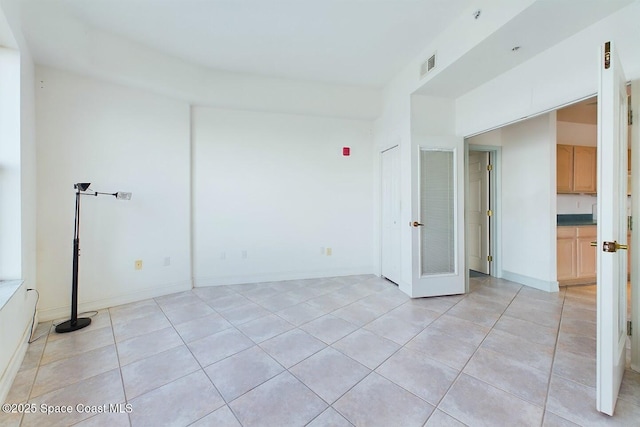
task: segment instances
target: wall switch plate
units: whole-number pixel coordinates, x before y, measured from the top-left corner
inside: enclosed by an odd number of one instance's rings
[[[171,264],[171,258],[169,257],[165,257],[163,263],[164,266],[170,266]]]
[[[331,256],[332,254],[332,248],[326,248],[326,254],[327,256]]]

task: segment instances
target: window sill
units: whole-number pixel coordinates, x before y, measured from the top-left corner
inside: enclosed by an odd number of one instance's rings
[[[0,283],[0,311],[17,291],[23,282],[22,280],[2,280]]]

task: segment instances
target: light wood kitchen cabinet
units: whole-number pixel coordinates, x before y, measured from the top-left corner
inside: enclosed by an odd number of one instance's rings
[[[590,284],[596,282],[597,251],[596,247],[591,246],[591,242],[596,241],[597,237],[597,227],[593,225],[591,226],[559,226],[557,229],[557,279],[560,285],[569,285]],[[629,232],[627,236],[627,244],[630,249],[626,251],[627,261],[627,272],[630,278],[631,270],[631,233]]]
[[[577,276],[577,254],[576,227],[557,227],[557,280],[561,282],[567,280],[575,279]]]
[[[563,145],[557,145],[557,156],[556,160],[557,164],[557,193],[571,193],[573,190],[573,155],[574,153],[573,146]]]
[[[596,280],[596,248],[591,246],[591,242],[596,240],[597,230],[595,226],[563,226],[557,228],[557,279],[561,285],[582,284],[594,283]]]
[[[557,145],[557,193],[596,193],[597,189],[597,149],[593,147],[565,145]]]
[[[573,191],[580,193],[596,193],[597,187],[597,149],[594,147],[574,146],[574,160],[573,165],[574,169],[573,174],[574,178],[573,185]]]
[[[596,226],[586,226],[584,227],[576,227],[577,241],[577,278],[593,278],[595,281],[596,273],[596,247],[591,246],[591,242],[597,240],[597,230]]]

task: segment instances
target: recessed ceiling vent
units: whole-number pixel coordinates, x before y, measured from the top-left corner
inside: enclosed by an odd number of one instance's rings
[[[426,61],[422,63],[420,70],[420,76],[421,78],[431,71],[436,67],[436,55],[435,53],[430,57],[426,60]]]

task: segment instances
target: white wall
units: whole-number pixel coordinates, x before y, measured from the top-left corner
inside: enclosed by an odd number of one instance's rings
[[[21,198],[20,183],[21,179],[20,116],[20,55],[18,50],[12,49],[0,48],[0,183],[0,237],[0,280],[13,279],[18,279],[22,278],[21,233]]]
[[[557,194],[557,214],[593,214],[593,205],[597,203],[597,195],[577,194]]]
[[[640,50],[638,44],[637,24],[640,20],[640,2],[635,2],[516,67],[460,97],[456,101],[456,124],[458,135],[471,135],[496,127],[591,96],[597,92],[597,85],[600,49],[601,44],[612,40],[618,51],[628,80],[640,78]]]
[[[454,63],[475,45],[498,29],[532,3],[532,0],[519,0],[500,5],[498,9],[499,13],[488,14],[485,19],[475,21],[473,27],[469,27],[469,18],[481,3],[469,4],[468,13],[460,17],[396,75],[385,87],[382,92],[380,113],[374,123],[374,144],[376,148],[376,159],[374,173],[374,182],[377,186],[374,192],[376,199],[375,207],[379,206],[380,183],[379,162],[379,152],[396,145],[400,147],[402,202],[401,221],[408,224],[413,215],[411,203],[412,187],[411,177],[413,137],[418,139],[436,135],[442,136],[455,134],[455,128],[446,128],[455,118],[457,113],[453,101],[440,98],[414,94],[417,89],[427,82],[447,72],[447,67]],[[399,285],[406,293],[411,294],[412,269],[411,247],[412,241],[411,230],[407,228],[403,232],[401,242],[403,250],[402,281]],[[438,64],[436,69],[425,77],[420,79],[420,64],[437,50],[438,56]],[[380,253],[380,223],[379,210],[377,208],[374,227],[374,241],[377,255]],[[380,269],[379,255],[374,260],[374,271],[379,275]]]
[[[193,108],[194,275],[196,286],[340,275],[371,273],[373,262],[373,207],[371,122],[320,117],[207,108]],[[342,157],[342,146],[351,147],[351,157]],[[332,248],[332,256],[322,253],[321,248]]]
[[[82,22],[81,18],[66,13],[54,3],[44,3],[30,4],[25,1],[24,8],[36,7],[40,21],[28,23],[49,29],[47,39],[38,40],[38,44],[48,46],[58,54],[60,45],[73,46],[73,49],[53,58],[43,52],[40,56],[46,65],[60,69],[68,69],[103,80],[141,88],[200,106],[242,109],[364,119],[373,120],[380,112],[380,91],[374,88],[299,81],[220,71],[196,65],[162,53],[114,34],[101,31]]]
[[[37,288],[36,229],[37,201],[36,190],[37,165],[36,154],[35,115],[35,66],[27,49],[21,49],[21,80],[20,85],[21,89],[21,102],[20,106],[21,116],[20,130],[21,134],[20,142],[21,158],[21,207],[22,277],[29,288]]]
[[[557,143],[560,144],[586,146],[597,146],[597,125],[593,124],[589,124],[557,121]]]
[[[37,123],[38,145],[37,203],[38,278],[41,296],[40,315],[43,320],[68,316],[70,300],[74,206],[74,182],[91,182],[93,190],[110,192],[129,191],[134,194],[130,201],[121,201],[109,196],[82,198],[80,248],[79,311],[100,308],[191,288],[190,255],[190,113],[188,104],[145,92],[45,67],[37,67]],[[143,260],[143,270],[134,270],[134,260]],[[170,257],[170,266],[164,266],[164,257]]]
[[[24,198],[21,184],[23,172],[29,170],[31,159],[24,157],[25,168],[21,154],[21,145],[27,146],[33,141],[22,140],[21,130],[22,116],[20,52],[14,49],[0,48],[0,287],[0,403],[4,401],[14,377],[23,359],[29,332],[30,321],[35,309],[35,296],[27,294],[26,287],[34,287],[35,277],[28,268],[35,260],[25,259],[25,255],[34,246],[24,231],[25,227],[22,223],[23,212],[32,213],[34,209],[22,204],[30,199],[28,195]],[[24,107],[34,105],[25,97]],[[10,281],[5,280],[26,278],[22,284],[20,280]],[[24,127],[29,122],[25,120]]]
[[[468,143],[472,145],[485,146],[495,146],[497,147],[502,146],[502,129],[496,129],[491,131],[485,132],[474,136],[467,139]]]
[[[1,279],[9,277],[23,279],[13,284],[3,284],[16,290],[8,301],[0,301],[0,402],[4,402],[5,398],[24,357],[30,332],[31,320],[35,310],[36,299],[34,292],[27,292],[27,288],[36,288],[35,191],[35,152],[34,117],[35,103],[33,89],[34,64],[20,28],[18,0],[0,0],[0,45],[6,46],[0,50],[0,82],[1,136],[0,149],[0,204],[2,210],[0,222],[3,252],[0,256]],[[10,249],[11,253],[6,253],[5,249]]]
[[[501,213],[502,257],[502,276],[507,279],[549,291],[557,291],[556,270],[556,126],[555,113],[550,113],[502,128],[502,160],[501,205],[498,209]]]

